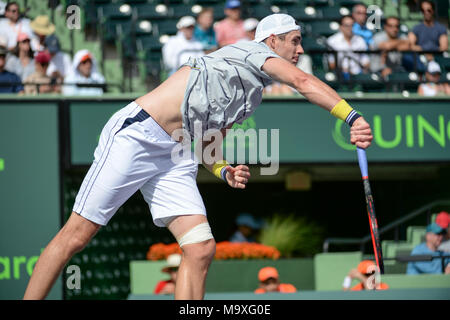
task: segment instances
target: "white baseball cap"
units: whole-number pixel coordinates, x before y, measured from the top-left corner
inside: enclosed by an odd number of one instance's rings
[[[244,21],[244,30],[247,31],[251,31],[255,29],[256,29],[257,26],[259,21],[257,19],[253,18],[249,18]]]
[[[181,18],[180,19],[176,25],[177,29],[179,29],[186,28],[191,26],[195,26],[196,21],[194,17],[190,16],[185,16]]]
[[[438,63],[434,61],[430,61],[428,64],[427,68],[427,72],[432,74],[441,73],[441,69]]]
[[[176,253],[168,256],[166,260],[167,261],[167,265],[161,270],[164,272],[168,272],[173,268],[178,268],[181,262],[181,255]]]
[[[260,21],[257,27],[255,35],[255,42],[261,42],[268,37],[273,34],[275,35],[282,34],[292,31],[296,30],[300,30],[300,26],[296,22],[294,18],[289,15],[285,14],[273,14],[266,17]]]

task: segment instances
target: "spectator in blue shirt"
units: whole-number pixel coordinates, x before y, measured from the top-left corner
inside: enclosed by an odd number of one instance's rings
[[[426,241],[422,243],[417,246],[412,250],[411,255],[425,255],[438,256],[443,255],[443,252],[439,251],[438,248],[442,241],[445,233],[445,230],[435,223],[431,223],[431,224],[427,226]],[[410,262],[408,264],[406,273],[409,275],[426,274],[441,274],[445,271],[445,274],[450,274],[450,258],[444,258],[444,264],[442,264],[442,259],[436,258],[430,261],[426,261]]]
[[[410,41],[412,50],[419,51],[430,51],[443,52],[448,50],[448,44],[447,31],[446,27],[435,21],[435,6],[433,2],[428,0],[421,2],[421,10],[424,18],[423,22],[415,26],[408,36]],[[431,61],[431,58],[427,59]]]
[[[369,48],[373,41],[373,34],[371,30],[370,30],[366,27],[367,15],[367,6],[361,3],[353,6],[352,11],[352,16],[354,20],[353,29],[352,27],[353,34],[360,36],[364,39]]]
[[[194,28],[194,33],[193,37],[203,45],[203,48],[206,53],[212,52],[218,48],[218,44],[217,44],[215,32],[213,27],[214,17],[214,12],[213,8],[205,8],[197,15],[197,22]]]
[[[5,47],[0,47],[0,93],[23,93],[24,89],[19,76],[13,73],[9,72],[5,70],[6,58],[8,51]]]
[[[229,239],[230,242],[257,242],[256,237],[257,232],[262,228],[263,224],[262,220],[257,219],[252,215],[248,213],[241,213],[236,219],[237,230]]]

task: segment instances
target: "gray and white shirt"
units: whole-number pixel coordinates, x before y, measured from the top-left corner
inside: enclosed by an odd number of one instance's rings
[[[271,57],[281,58],[265,44],[245,40],[224,47],[203,57],[195,58],[190,58],[188,62],[183,65],[191,66],[191,71],[181,110],[183,118],[183,128],[189,132],[192,138],[199,138],[199,134],[204,134],[206,130],[226,128],[236,122],[240,124],[253,113],[262,100],[263,88],[272,83],[272,78],[261,69],[266,60]],[[201,126],[202,132],[194,132],[194,127]]]
[[[388,67],[396,71],[396,69],[400,68],[402,64],[402,56],[401,52],[396,51],[392,51],[387,54],[387,57],[384,66],[381,60],[381,54],[371,54],[371,63],[370,67],[372,72],[376,72],[380,71],[386,67]],[[379,50],[379,44],[390,40],[390,39],[384,30],[374,35],[373,42],[371,46],[371,50]],[[397,39],[406,40],[409,38],[405,35],[400,35]]]

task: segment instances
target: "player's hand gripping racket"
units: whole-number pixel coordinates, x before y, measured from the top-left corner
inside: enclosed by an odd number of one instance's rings
[[[361,148],[357,147],[358,160],[362,176],[367,207],[368,214],[373,246],[376,263],[379,270],[380,274],[384,274],[384,268],[380,237],[379,237],[377,221],[375,213],[374,204],[369,181],[368,172],[368,165],[365,150]]]

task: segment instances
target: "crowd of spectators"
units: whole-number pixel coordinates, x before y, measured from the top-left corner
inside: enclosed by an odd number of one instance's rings
[[[385,19],[383,25],[383,30],[373,30],[378,32],[374,32],[367,28],[367,7],[363,4],[358,4],[353,7],[352,14],[341,18],[339,32],[328,38],[327,43],[328,47],[337,52],[337,67],[335,55],[330,53],[328,60],[330,70],[338,69],[344,79],[349,79],[353,75],[371,72],[377,73],[385,79],[391,74],[397,72],[410,72],[414,71],[423,76],[421,80],[435,83],[439,82],[441,73],[439,68],[439,76],[431,79],[427,74],[428,69],[437,70],[436,66],[435,55],[440,55],[448,50],[447,28],[434,20],[434,2],[423,0],[421,4],[424,20],[410,31],[408,35],[400,33],[400,18],[391,15]],[[447,85],[442,83],[440,90],[428,90],[426,95],[448,94]],[[376,53],[368,54],[364,53],[369,50]],[[423,90],[419,90],[418,94],[422,94]]]
[[[33,20],[23,17],[18,3],[10,2],[5,5],[4,12],[4,17],[0,18],[0,93],[14,93],[32,95],[47,93],[70,95],[99,95],[103,94],[104,77],[98,71],[94,57],[88,50],[81,50],[76,53],[73,60],[70,55],[62,51],[58,37],[55,33],[56,29],[48,16],[44,15],[37,16]]]
[[[326,54],[327,69],[333,72],[344,80],[351,80],[354,75],[374,73],[387,81],[392,73],[416,72],[421,83],[418,87],[418,94],[429,96],[450,94],[449,84],[442,81],[440,65],[435,61],[435,56],[447,51],[448,47],[447,28],[434,20],[434,3],[428,0],[424,0],[420,3],[423,14],[423,21],[417,25],[407,34],[400,32],[400,19],[393,15],[383,19],[383,24],[371,29],[367,27],[367,6],[361,3],[353,6],[351,15],[343,16],[339,22],[339,31],[326,39],[326,49],[333,52]],[[194,30],[193,38],[183,45],[178,45],[173,50],[177,58],[164,53],[165,66],[172,72],[188,60],[188,53],[183,59],[178,52],[185,50],[195,52],[199,55],[203,55],[222,47],[243,40],[254,40],[254,32],[259,21],[253,18],[242,19],[241,2],[237,0],[227,0],[224,9],[225,19],[213,23],[214,12],[212,8],[205,8],[199,13],[195,25],[193,16],[191,20]],[[268,95],[290,95],[295,94],[295,90],[285,85],[275,82],[265,88],[264,93]],[[300,58],[297,66],[306,73],[314,74],[315,69],[310,55],[306,52]],[[178,23],[188,18],[184,17]],[[200,42],[202,47],[198,49]]]
[[[400,32],[400,18],[393,16],[385,17],[382,24],[368,29],[367,5],[361,3],[354,5],[350,15],[344,16],[339,20],[339,30],[325,40],[327,52],[324,56],[324,68],[342,80],[351,80],[356,75],[374,73],[387,81],[392,73],[415,71],[419,79],[418,94],[426,96],[450,95],[450,87],[435,57],[448,51],[447,27],[435,21],[435,6],[432,0],[422,0],[420,6],[423,16],[423,21],[412,28],[408,34]],[[47,15],[38,16],[31,20],[22,16],[19,6],[16,2],[10,2],[5,7],[4,18],[0,18],[0,52],[6,52],[4,65],[0,69],[1,92],[36,94],[46,92],[60,93],[70,95],[99,95],[103,93],[104,77],[100,74],[92,53],[82,50],[76,53],[73,58],[63,52],[55,32],[55,27]],[[169,75],[173,73],[191,57],[199,57],[241,40],[253,40],[258,21],[254,18],[242,19],[242,2],[238,0],[226,0],[223,5],[225,18],[214,22],[214,9],[205,7],[195,16],[183,16],[176,24],[178,32],[165,43],[162,48],[163,65]],[[287,95],[296,94],[296,90],[276,82],[265,88],[264,95]],[[308,73],[313,74],[317,71],[310,56],[307,51],[300,58],[297,67]],[[13,78],[17,83],[10,83]],[[4,85],[9,81],[11,86]]]

